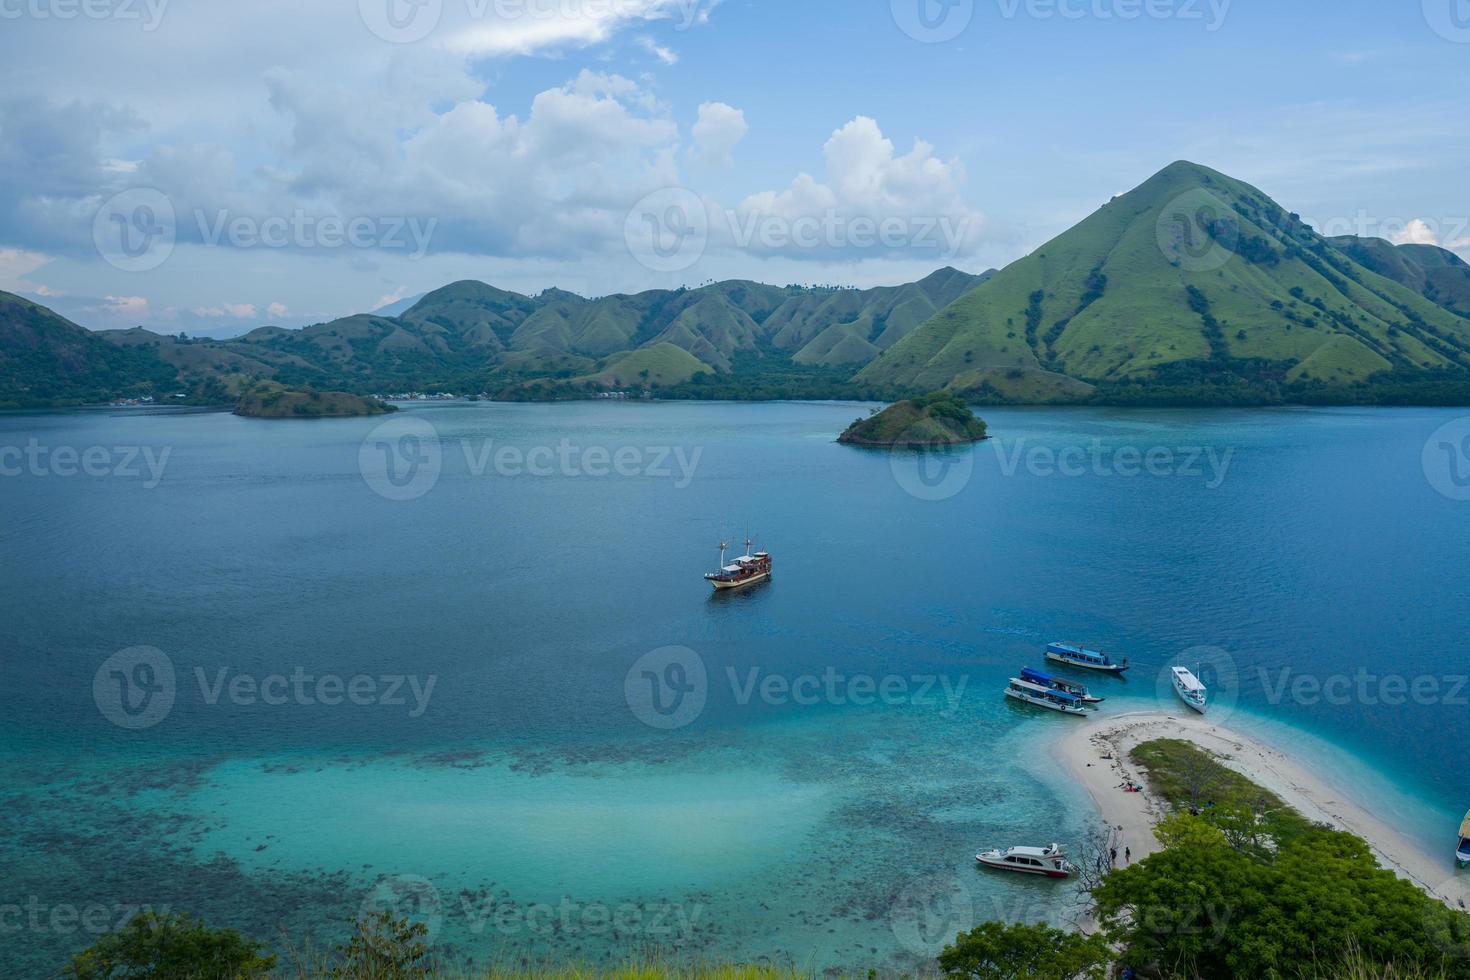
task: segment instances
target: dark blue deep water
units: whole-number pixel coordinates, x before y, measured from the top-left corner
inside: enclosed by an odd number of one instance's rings
[[[694,956],[882,968],[922,959],[945,929],[909,908],[935,890],[977,918],[1058,918],[1062,893],[974,874],[976,847],[1077,837],[1089,823],[1085,805],[1052,771],[1046,743],[1068,719],[1037,716],[998,697],[1007,677],[1055,638],[1122,651],[1135,665],[1104,710],[1169,702],[1158,673],[1172,662],[1199,663],[1219,689],[1219,717],[1307,744],[1340,783],[1437,848],[1470,802],[1463,748],[1470,743],[1470,517],[1446,410],[986,410],[994,441],[940,460],[845,448],[832,440],[864,405],[585,404],[536,406],[449,403],[413,406],[387,420],[258,422],[221,414],[83,412],[0,416],[0,663],[4,679],[0,830],[0,974],[44,975],[133,906],[188,910],[268,939],[335,943],[361,907],[409,901],[452,961],[603,961],[655,946]],[[777,556],[775,581],[742,595],[712,598],[701,576],[747,527]]]

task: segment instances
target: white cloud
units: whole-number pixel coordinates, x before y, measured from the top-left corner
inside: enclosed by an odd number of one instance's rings
[[[826,170],[824,182],[801,172],[786,190],[761,192],[744,199],[734,214],[742,235],[755,231],[755,249],[776,252],[808,252],[931,251],[945,261],[970,252],[978,241],[983,217],[969,207],[960,190],[966,176],[959,160],[939,160],[930,144],[918,139],[909,153],[899,156],[874,119],[860,116],[833,133],[824,147]],[[808,242],[783,243],[758,231],[762,227],[803,230]]]
[[[1410,244],[1438,245],[1437,235],[1427,222],[1422,219],[1414,219],[1409,221],[1403,230],[1393,234],[1390,239],[1395,245]]]
[[[237,304],[225,303],[211,307],[196,307],[191,312],[198,317],[217,318],[231,317],[237,319],[252,319],[257,316],[256,307],[252,304]]]
[[[122,296],[106,295],[101,310],[105,315],[123,318],[146,318],[149,314],[149,302],[145,297],[137,296]]]
[[[273,319],[279,319],[289,315],[289,310],[286,305],[279,302],[272,302],[267,308],[267,316]]]
[[[43,296],[57,296],[61,294],[52,290],[46,286],[29,281],[25,277],[53,261],[52,257],[41,253],[9,248],[0,248],[0,289],[20,293],[26,292]]]
[[[742,111],[724,103],[715,102],[701,104],[698,119],[692,128],[691,134],[695,145],[693,151],[695,158],[709,165],[731,166],[733,162],[732,151],[748,135],[749,128]]]
[[[679,60],[678,54],[668,47],[659,44],[651,37],[645,35],[636,39],[637,45],[652,54],[663,63],[671,66],[677,64]]]
[[[672,21],[679,31],[706,22],[719,0],[512,0],[471,4],[469,21],[454,28],[445,46],[453,52],[478,57],[529,55],[562,48],[581,48],[605,42],[620,30],[631,25],[659,21]],[[484,17],[473,17],[476,7],[484,7]]]

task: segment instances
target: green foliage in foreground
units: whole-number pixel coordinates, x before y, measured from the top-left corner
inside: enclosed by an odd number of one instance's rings
[[[242,978],[263,976],[275,966],[276,958],[262,953],[263,944],[230,929],[212,929],[186,915],[161,916],[150,911],[136,916],[120,929],[101,937],[92,947],[74,956],[65,973],[79,980],[110,980],[114,978]]]
[[[1189,743],[1165,740],[1141,745],[1132,756],[1147,767],[1153,788],[1183,809],[1159,828],[1165,849],[1138,863],[1110,873],[1092,895],[1109,940],[1123,952],[1123,960],[1164,977],[1281,980],[1300,977],[1403,976],[1470,978],[1470,917],[1455,911],[1378,865],[1366,842],[1352,835],[1313,825],[1271,795]]]
[[[1112,956],[1101,936],[1086,937],[1043,925],[1008,925],[996,922],[986,922],[967,933],[960,934],[953,945],[946,947],[939,957],[939,965],[946,975],[974,980],[1055,980],[1059,978],[1102,980]]]

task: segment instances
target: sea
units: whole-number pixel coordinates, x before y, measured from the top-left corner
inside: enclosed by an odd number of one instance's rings
[[[1244,410],[980,409],[992,438],[972,447],[923,453],[843,447],[836,435],[878,406],[853,403],[663,403],[634,401],[561,404],[411,403],[385,418],[261,421],[215,412],[137,408],[0,414],[0,976],[54,976],[74,953],[143,910],[186,914],[257,937],[286,961],[329,957],[362,917],[385,911],[421,923],[437,959],[455,967],[741,962],[854,973],[922,972],[956,932],[988,919],[1066,924],[1078,915],[1076,886],[976,870],[977,850],[1019,844],[1084,846],[1098,823],[1085,795],[1061,773],[1050,746],[1078,720],[1004,699],[1006,681],[1060,639],[1128,658],[1125,678],[1065,672],[1106,697],[1098,715],[1178,704],[1167,668],[1187,664],[1212,687],[1211,716],[1306,757],[1322,776],[1452,865],[1454,834],[1469,802],[1470,418],[1455,410],[1310,408]],[[702,577],[750,541],[775,558],[771,582],[717,595]]]

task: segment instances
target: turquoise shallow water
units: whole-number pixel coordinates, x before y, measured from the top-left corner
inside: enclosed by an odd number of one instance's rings
[[[1421,458],[1427,439],[1456,412],[1299,410],[1236,412],[986,411],[996,441],[934,464],[833,445],[859,405],[445,405],[411,406],[384,435],[378,419],[269,424],[221,415],[70,413],[0,416],[0,445],[168,451],[162,476],[23,474],[0,478],[0,615],[6,625],[0,872],[25,943],[0,943],[6,975],[42,974],[89,939],[86,929],[53,926],[52,910],[168,905],[268,936],[335,942],[359,909],[388,905],[423,917],[445,955],[465,960],[607,960],[655,945],[692,955],[876,968],[911,966],[974,917],[1064,920],[1073,907],[1067,888],[977,874],[970,863],[980,845],[1082,840],[1090,816],[1046,751],[1063,718],[1041,717],[997,697],[1007,678],[1049,639],[1074,638],[1127,652],[1137,665],[1129,681],[1094,680],[1111,693],[1106,712],[1169,702],[1157,674],[1174,660],[1203,662],[1223,693],[1221,716],[1306,752],[1348,790],[1436,848],[1470,799],[1463,771],[1431,761],[1470,736],[1465,705],[1449,695],[1464,669],[1470,505],[1441,495]],[[292,675],[415,679],[396,704],[267,703],[217,685]],[[747,519],[778,558],[775,581],[747,594],[712,600],[702,580],[719,538],[742,537]],[[1360,671],[1439,680],[1439,696],[1405,704],[1354,695],[1339,703],[1275,692],[1293,678],[1325,679]],[[138,646],[155,648],[174,672],[168,709],[148,727],[118,726],[115,670],[137,683]],[[439,449],[436,479],[411,500],[375,469],[375,452],[420,452],[424,431]],[[565,442],[577,468],[478,467],[498,449],[558,451]],[[1119,475],[1129,450],[1182,449],[1153,474]],[[1105,459],[1069,477],[1045,462],[1068,446]],[[624,452],[625,474],[586,475],[591,447]],[[676,699],[692,683],[704,705]]]

